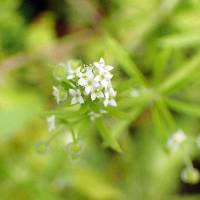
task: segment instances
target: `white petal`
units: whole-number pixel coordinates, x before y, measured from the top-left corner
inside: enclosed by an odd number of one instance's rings
[[[169,139],[167,144],[168,148],[174,151],[178,149],[181,144],[186,140],[186,136],[184,132],[181,130],[179,130],[175,132]]]
[[[104,96],[103,92],[99,91],[97,94],[98,99],[99,98],[103,98]]]
[[[52,94],[55,98],[58,105],[60,101],[60,94],[59,89],[55,86],[53,86],[53,90]]]
[[[94,78],[94,75],[92,71],[90,70],[89,69],[86,73],[87,78],[90,80]]]
[[[81,71],[77,70],[76,75],[80,78],[84,76],[82,75],[84,75]]]
[[[173,136],[174,140],[178,143],[183,143],[181,142],[185,141],[186,137],[185,133],[181,130],[178,130]]]
[[[98,82],[94,81],[93,82],[93,86],[92,84],[93,89],[98,88],[100,85]]]
[[[85,103],[84,102],[84,100],[81,95],[78,99],[78,102],[81,104]]]
[[[92,91],[92,87],[90,86],[86,86],[85,89],[86,94],[88,94]]]
[[[110,97],[110,93],[107,91],[105,91],[104,94],[106,98],[109,98]]]
[[[109,105],[116,107],[117,105],[116,101],[113,99],[112,98],[109,102]]]
[[[105,62],[103,58],[100,58],[99,62],[104,64]]]
[[[68,76],[67,74],[67,79],[70,80],[74,78],[75,76],[73,74],[69,74]]]
[[[99,82],[100,80],[100,76],[98,74],[94,79],[94,81]]]
[[[95,93],[91,93],[91,100],[94,101],[97,97],[96,93],[94,92]]]
[[[73,105],[77,103],[77,99],[78,98],[74,97],[71,99],[71,104]]]
[[[107,107],[109,102],[108,103],[108,99],[106,98],[103,103],[104,103],[104,106]]]
[[[112,79],[113,75],[110,73],[106,73],[105,75],[107,79]]]
[[[55,86],[51,87],[53,88],[53,91],[58,91],[58,88]]]
[[[103,87],[107,87],[109,84],[107,80],[106,79],[102,79],[104,80],[101,80],[101,84]]]
[[[169,140],[167,144],[167,146],[171,151],[175,151],[178,150],[179,146],[178,144],[174,143],[174,141],[173,140]]]
[[[98,62],[94,62],[94,66],[98,68],[99,68],[99,63]]]
[[[81,77],[78,81],[78,84],[82,86],[86,86],[87,84],[87,80],[82,78]]]
[[[113,88],[110,88],[110,96],[115,97],[117,93],[116,90],[115,92]]]
[[[108,72],[104,69],[105,68],[100,66],[98,69],[99,70],[99,74],[103,74],[103,75]]]
[[[75,72],[77,76],[81,73],[81,67],[80,67],[76,69]]]
[[[51,116],[47,118],[48,128],[49,133],[50,132],[54,130],[55,128],[55,117],[56,116],[52,115]]]
[[[72,96],[74,96],[76,92],[74,89],[69,89],[69,94]]]
[[[113,66],[107,65],[106,64],[106,68],[109,72],[110,71],[113,69]]]
[[[70,68],[68,70],[67,68],[67,73],[72,74],[74,73],[74,70]]]

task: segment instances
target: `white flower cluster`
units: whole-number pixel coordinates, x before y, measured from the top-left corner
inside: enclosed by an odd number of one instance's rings
[[[85,103],[85,100],[88,96],[93,101],[97,99],[102,100],[105,107],[106,106],[117,106],[117,104],[115,100],[116,95],[116,91],[113,89],[112,85],[111,80],[113,76],[110,71],[114,68],[110,65],[106,65],[104,60],[102,57],[99,62],[95,62],[92,64],[88,65],[84,65],[76,69],[74,69],[69,66],[66,70],[67,74],[66,78],[73,83],[74,87],[70,89],[69,90],[69,94],[71,97],[71,104],[81,104]],[[58,97],[55,98],[58,99]]]
[[[184,132],[181,130],[177,130],[169,139],[167,145],[170,150],[175,151],[177,150],[182,143],[186,140],[186,136]]]

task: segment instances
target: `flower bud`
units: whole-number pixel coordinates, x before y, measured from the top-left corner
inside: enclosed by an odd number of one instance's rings
[[[189,166],[184,169],[183,170],[181,173],[181,177],[182,181],[190,184],[197,184],[199,182],[200,178],[200,176],[199,171],[191,166]]]
[[[167,147],[170,149],[168,150],[174,151],[178,150],[179,147],[184,143],[187,138],[186,133],[185,135],[184,131],[180,130],[177,130],[174,134],[173,133],[169,139],[168,138]]]
[[[67,149],[68,155],[71,161],[74,161],[78,159],[82,151],[82,145],[78,142],[73,142],[67,145]]]
[[[82,148],[80,144],[76,142],[74,143],[75,142],[71,143],[68,145],[68,147],[69,151],[73,154],[76,154],[77,155],[81,153]]]

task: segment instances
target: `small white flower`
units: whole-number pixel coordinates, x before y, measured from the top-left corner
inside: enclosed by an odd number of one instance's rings
[[[79,70],[77,73],[77,77],[79,77],[78,84],[81,86],[85,86],[87,84],[88,78],[89,80],[94,78],[94,75],[91,69],[86,68],[83,70]]]
[[[79,89],[75,90],[73,89],[69,89],[69,93],[72,98],[71,100],[71,104],[83,104],[84,102],[84,100],[81,94],[81,91]]]
[[[134,97],[138,97],[139,95],[139,91],[136,89],[132,89],[130,93],[131,96]]]
[[[85,87],[85,92],[87,95],[91,93],[92,93],[92,91],[96,90],[96,87],[97,89],[99,85],[96,81],[92,80],[89,80],[91,81],[88,81],[87,85]]]
[[[90,79],[92,79],[94,77],[93,73],[91,69],[86,69],[88,70],[85,69],[83,70],[79,70],[81,71],[77,72],[77,76],[79,77],[79,82],[78,80],[79,85],[84,86],[85,86],[85,85],[87,82],[88,77]]]
[[[167,144],[168,148],[174,151],[176,151],[182,143],[186,140],[186,136],[184,132],[181,130],[179,130],[173,134],[169,139]]]
[[[67,80],[71,80],[71,79],[75,78],[76,74],[76,70],[69,67],[68,67],[66,71],[67,73]]]
[[[55,128],[55,117],[56,116],[52,115],[51,116],[47,118],[48,130],[50,132],[54,130]]]
[[[101,73],[102,71],[102,73],[106,71],[107,72],[112,70],[114,68],[112,66],[108,65],[106,65],[104,59],[102,58],[100,58],[99,62],[94,62],[94,66],[98,68]]]
[[[109,87],[105,89],[105,97],[108,98],[112,97],[112,98],[116,97],[117,92],[111,87]]]
[[[103,87],[108,87],[109,84],[110,86],[110,81],[113,76],[112,74],[108,72],[103,72],[105,73],[101,73],[97,74],[96,78],[95,76],[95,81],[100,83]]]
[[[100,89],[95,89],[97,90],[92,90],[91,95],[91,100],[94,101],[97,97],[99,99],[104,98],[104,94],[103,93]]]
[[[107,107],[109,105],[115,107],[117,106],[117,104],[114,98],[105,98],[104,101],[104,106]]]
[[[52,94],[55,98],[58,105],[60,101],[60,94],[59,89],[55,86],[53,86],[53,90]]]
[[[199,182],[200,178],[200,174],[198,170],[196,169],[191,165],[187,166],[182,170],[181,175],[181,180],[184,182],[192,184],[197,184]]]
[[[115,107],[117,106],[117,104],[114,98],[115,98],[117,93],[118,92],[114,91],[115,90],[111,87],[107,88],[106,89],[104,95],[105,95],[104,104],[104,106],[108,106],[109,105]]]
[[[84,87],[85,88],[85,92],[87,96],[89,94],[99,86],[98,82],[95,81],[94,76],[94,75],[91,69],[88,69],[84,72],[78,74],[80,75],[78,75],[80,79],[78,80],[78,84]]]

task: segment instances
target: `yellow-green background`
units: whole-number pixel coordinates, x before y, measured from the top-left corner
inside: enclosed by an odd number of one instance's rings
[[[51,133],[48,133],[43,113],[49,109],[53,109],[56,105],[51,93],[53,81],[51,73],[53,65],[75,58],[88,62],[100,59],[105,40],[109,37],[116,39],[119,43],[130,55],[153,86],[157,86],[175,69],[185,64],[191,56],[200,50],[200,0],[47,0],[0,0],[0,7],[0,200],[7,200],[111,200],[196,200],[200,200],[200,184],[194,185],[184,184],[180,179],[180,172],[184,166],[182,156],[178,154],[172,155],[166,153],[156,135],[148,111],[141,116],[126,130],[122,133],[119,140],[123,150],[121,154],[102,147],[102,139],[94,133],[83,133],[84,151],[77,162],[71,162],[64,142],[64,134],[56,138],[45,155],[38,153],[35,147],[38,143],[51,137]],[[198,118],[175,114],[175,118],[179,126],[184,128],[189,136],[196,135],[200,129]],[[200,71],[197,70],[194,79],[195,84],[176,94],[187,100],[193,100],[200,104],[200,85],[198,79]],[[157,66],[162,64],[162,57],[167,51],[171,52],[171,64],[167,65],[163,72],[161,77],[157,77]],[[196,150],[194,158],[197,167],[200,167],[198,159],[198,150]],[[114,63],[115,57],[107,55]],[[120,76],[116,67],[116,76]],[[151,76],[155,79],[151,83]]]

